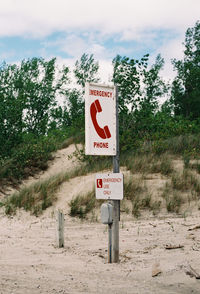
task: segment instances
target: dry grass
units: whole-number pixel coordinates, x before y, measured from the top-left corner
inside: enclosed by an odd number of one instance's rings
[[[83,165],[71,171],[67,172],[60,173],[54,176],[49,177],[49,178],[42,181],[39,181],[27,187],[22,188],[20,191],[15,193],[8,197],[4,203],[5,209],[5,214],[14,214],[17,208],[23,208],[27,211],[29,211],[35,215],[41,214],[43,210],[52,205],[56,200],[56,193],[60,187],[62,183],[63,183],[73,178],[80,176],[86,175],[89,171]]]
[[[172,187],[168,184],[167,183],[163,192],[162,197],[165,199],[166,203],[166,208],[168,212],[173,212],[178,213],[180,211],[181,205],[182,204],[184,203],[184,199],[182,194],[178,191],[172,189]]]
[[[126,166],[129,171],[133,174],[140,173],[141,177],[132,176],[126,179],[124,185],[124,199],[122,202],[122,210],[128,213],[132,213],[135,217],[139,216],[141,211],[145,209],[151,210],[155,214],[160,211],[161,201],[158,196],[152,195],[148,190],[148,180],[144,180],[144,175],[155,173],[159,173],[168,177],[169,183],[165,188],[162,196],[166,202],[166,210],[174,212],[178,212],[183,202],[186,201],[181,198],[181,192],[188,192],[188,201],[194,200],[200,198],[200,184],[198,175],[188,169],[184,169],[182,173],[175,173],[173,166],[173,161],[170,155],[166,153],[161,156],[150,154],[130,154],[122,158],[121,164]],[[15,213],[17,208],[22,208],[36,215],[41,214],[43,210],[52,205],[56,200],[56,195],[58,190],[62,183],[76,177],[87,175],[88,173],[97,172],[103,170],[109,170],[112,166],[112,159],[107,157],[94,157],[90,156],[88,163],[84,163],[74,170],[59,174],[22,189],[18,192],[10,196],[3,204],[7,214],[11,214]],[[87,195],[77,195],[70,204],[71,209],[70,216],[77,216],[81,218],[85,218],[89,212],[93,211],[98,206],[93,191]]]
[[[13,194],[6,200],[5,205],[5,210],[6,214],[14,214],[17,208],[23,208],[27,211],[31,211],[33,214],[38,215],[45,209],[53,204],[56,199],[56,193],[61,184],[65,181],[69,179],[69,174],[62,173],[55,176],[51,177],[46,180],[40,181],[27,187],[22,188],[20,191]]]
[[[89,218],[93,221],[97,221],[97,217],[95,214],[95,210],[100,207],[100,205],[104,202],[101,200],[97,200],[95,197],[95,189],[93,188],[94,189],[86,194],[80,194],[74,197],[73,198],[70,202],[69,204],[70,208],[70,216],[74,217],[78,217],[82,219],[88,219],[88,216],[91,212],[91,218]]]
[[[173,173],[170,182],[166,184],[165,188],[162,195],[163,197],[166,201],[166,205],[167,211],[171,212],[175,212],[178,213],[181,207],[181,205],[187,201],[190,205],[190,201],[199,199],[200,195],[200,183],[199,179],[192,171],[188,169],[184,169],[181,173]]]
[[[131,211],[132,213],[135,217],[139,217],[141,215],[141,211],[145,209],[152,210],[154,215],[155,214],[159,211],[161,203],[162,202],[158,200],[154,201],[152,200],[152,196],[149,192],[147,186],[146,186],[142,177],[136,179],[132,177],[131,177],[125,181],[124,186],[124,199],[122,202],[122,206],[124,211],[128,213]],[[127,200],[131,204],[131,208],[130,207],[129,209],[130,205],[126,205]]]
[[[190,168],[191,168],[197,171],[198,174],[200,174],[200,163],[198,162],[190,164]]]
[[[176,190],[183,191],[195,191],[200,197],[200,182],[198,178],[188,169],[184,169],[182,173],[178,174],[179,173],[175,173],[172,175],[171,182],[172,188]]]
[[[95,208],[96,204],[95,193],[94,188],[92,191],[87,193],[88,194],[82,195],[83,194],[78,195],[71,200],[69,204],[70,208],[70,216],[74,217],[76,216],[80,218],[86,218],[87,214],[93,210]]]
[[[123,163],[127,168],[129,170],[134,174],[135,173],[147,174],[150,173],[160,173],[164,175],[170,175],[173,171],[172,159],[171,158],[167,153],[160,156],[152,154],[148,153],[150,154],[129,154],[125,159],[124,157]]]

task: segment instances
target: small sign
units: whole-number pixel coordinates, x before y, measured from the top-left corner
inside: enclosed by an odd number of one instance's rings
[[[113,156],[116,155],[116,90],[114,86],[107,86],[103,84],[99,84],[87,83],[85,90],[85,153],[88,155],[109,155]]]
[[[95,185],[96,195],[96,199],[101,199],[122,200],[123,198],[123,174],[121,173],[111,173],[107,174],[96,174]]]

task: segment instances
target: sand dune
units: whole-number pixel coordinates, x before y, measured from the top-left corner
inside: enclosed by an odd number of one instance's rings
[[[124,214],[121,215],[120,230],[120,264],[107,264],[107,247],[108,237],[107,226],[97,222],[82,221],[69,217],[68,213],[69,209],[68,204],[69,200],[78,193],[91,190],[94,180],[94,175],[88,175],[84,177],[79,177],[63,184],[57,195],[58,200],[53,207],[47,209],[43,215],[39,217],[32,216],[20,209],[14,217],[7,217],[1,208],[0,217],[0,294],[71,293],[111,293],[115,294],[132,293],[145,294],[152,293],[163,294],[161,293],[179,294],[200,293],[200,281],[195,273],[200,274],[200,260],[199,256],[200,250],[200,214],[198,210],[189,213],[183,217],[171,214],[161,213],[155,217],[150,213],[146,213],[138,220]],[[71,145],[69,148],[58,151],[54,160],[46,172],[37,177],[44,178],[61,171],[71,168],[77,164],[67,158],[75,150]],[[65,215],[65,248],[56,248],[56,209],[62,209]],[[28,184],[38,179],[30,178],[23,184]],[[153,186],[158,189],[158,185],[152,181]]]

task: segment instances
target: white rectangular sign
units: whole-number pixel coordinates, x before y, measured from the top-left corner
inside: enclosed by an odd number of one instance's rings
[[[116,155],[116,91],[114,86],[108,86],[90,83],[87,82],[85,90],[85,153],[88,155]]]
[[[112,173],[108,174],[96,174],[95,184],[96,196],[97,199],[103,199],[122,200],[123,198],[123,174],[121,173]]]

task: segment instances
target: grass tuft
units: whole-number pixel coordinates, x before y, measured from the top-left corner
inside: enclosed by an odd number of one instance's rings
[[[99,207],[102,202],[103,201],[97,200],[96,201],[95,195],[95,191],[93,188],[93,190],[89,192],[86,194],[80,194],[75,197],[71,200],[69,204],[70,208],[70,216],[74,217],[78,217],[82,219],[88,218],[87,217],[87,216],[91,211],[92,213],[95,208]],[[92,218],[94,218],[93,216]],[[93,215],[94,217],[94,214]]]
[[[169,175],[173,172],[173,168],[172,161],[169,155],[168,154],[164,154],[161,156],[156,155],[152,153],[153,154],[139,154],[129,153],[129,155],[123,158],[123,163],[127,168],[129,170],[134,174],[135,173],[140,173],[144,174],[153,173],[160,173],[164,175]]]
[[[131,211],[133,215],[137,218],[141,215],[141,210],[148,209],[153,211],[153,214],[155,214],[159,211],[161,203],[161,201],[153,201],[151,195],[148,191],[146,186],[145,186],[144,182],[141,177],[140,179],[129,178],[124,184],[124,200],[122,201],[123,205],[123,210],[128,213],[130,212],[130,209],[123,203],[127,200],[131,202],[131,207],[132,205]]]
[[[185,168],[181,174],[174,173],[172,176],[171,180],[172,188],[181,191],[189,191],[189,190],[197,192],[200,196],[200,182],[196,176],[189,170]]]

